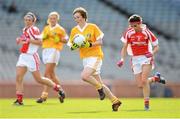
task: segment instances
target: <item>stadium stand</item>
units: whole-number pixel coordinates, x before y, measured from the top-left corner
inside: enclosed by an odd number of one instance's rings
[[[94,0],[75,0],[75,2],[68,0],[28,0],[30,1],[15,0],[18,11],[19,12],[11,14],[7,12],[7,7],[11,4],[13,0],[3,0],[0,10],[0,16],[1,14],[0,22],[1,26],[0,35],[0,77],[0,81],[7,81],[14,82],[15,78],[15,67],[18,56],[18,47],[15,42],[15,38],[20,35],[21,30],[23,26],[23,22],[22,19],[24,14],[28,11],[35,12],[38,17],[39,21],[37,25],[41,30],[46,22],[47,17],[48,13],[52,11],[58,11],[61,15],[61,24],[66,28],[68,33],[70,33],[70,29],[75,25],[72,16],[72,10],[77,7],[81,6],[87,8],[89,15],[89,22],[97,23],[105,34],[104,39],[104,46],[103,48],[105,56],[102,69],[102,77],[106,79],[132,79],[132,75],[131,70],[129,64],[129,57],[127,58],[128,60],[123,68],[119,69],[116,65],[116,63],[120,57],[119,58],[119,53],[122,45],[119,39],[122,33],[127,26],[127,15],[121,14],[117,11],[106,5],[102,3],[104,1]],[[147,23],[153,27],[170,36],[171,39],[167,39],[163,34],[158,34],[157,31],[154,31],[158,38],[160,43],[160,51],[156,58],[157,66],[156,71],[160,72],[169,80],[174,81],[178,81],[180,76],[180,57],[179,53],[180,47],[180,30],[179,15],[178,11],[179,7],[171,7],[176,4],[175,0],[168,5],[168,0],[153,0],[149,1],[139,0],[136,1],[132,0],[109,0],[113,4],[117,5],[130,14],[136,13],[143,16],[144,22]],[[77,52],[75,53],[71,52],[67,46],[65,46],[63,51],[62,51],[60,64],[57,69],[57,72],[60,76],[62,80],[76,79],[80,79],[80,72],[82,69],[82,64],[80,60]],[[27,79],[31,79],[29,73],[26,77]],[[41,68],[43,71],[43,64]]]
[[[177,32],[179,29],[179,17],[178,9],[173,7],[173,6],[177,4],[178,6],[177,2],[169,2],[171,3],[170,5],[168,0],[158,0],[160,1],[153,0],[146,2],[148,1],[140,0],[136,1],[136,2],[132,0],[128,0],[128,2],[126,2],[126,0],[108,0],[112,2],[113,1],[113,3],[129,13],[132,14],[136,13],[142,16],[143,16],[144,20],[152,26],[161,31],[167,34],[167,35],[171,35],[173,37],[178,39],[180,36]],[[129,9],[130,8],[132,9]]]

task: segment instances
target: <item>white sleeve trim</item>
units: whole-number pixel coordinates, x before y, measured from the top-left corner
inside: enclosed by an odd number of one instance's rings
[[[158,39],[157,39],[153,42],[152,43],[153,47],[154,46],[158,45]]]
[[[71,47],[72,45],[73,44],[69,41],[68,40],[67,46]]]
[[[102,39],[103,39],[104,35],[104,33],[101,33],[101,35],[97,37],[97,40]]]

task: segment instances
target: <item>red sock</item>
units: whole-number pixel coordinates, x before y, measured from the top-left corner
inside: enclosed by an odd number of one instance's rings
[[[158,82],[160,80],[159,77],[155,76],[153,78],[152,76],[152,80],[155,82]]]
[[[24,101],[23,100],[23,94],[17,93],[16,92],[17,100],[20,102]]]
[[[53,89],[58,92],[60,89],[59,90],[60,86],[56,84]]]
[[[149,106],[149,98],[145,98],[144,100],[144,104],[145,106]]]

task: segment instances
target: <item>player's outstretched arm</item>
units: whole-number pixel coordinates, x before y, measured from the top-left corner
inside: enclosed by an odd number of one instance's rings
[[[123,46],[123,48],[121,50],[121,58],[117,63],[118,67],[122,67],[123,63],[124,65],[124,60],[127,54],[127,48],[128,44],[126,42]]]

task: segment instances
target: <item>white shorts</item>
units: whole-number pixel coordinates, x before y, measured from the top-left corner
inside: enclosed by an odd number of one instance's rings
[[[40,59],[38,53],[32,54],[34,55],[30,54],[29,54],[24,53],[20,54],[18,61],[16,65],[17,68],[18,66],[22,67],[20,66],[25,67],[23,66],[27,67],[30,72],[38,71],[39,69],[40,63]]]
[[[44,64],[51,63],[56,63],[56,65],[58,65],[60,57],[60,51],[54,48],[45,48],[44,50],[43,48],[42,56],[43,62]]]
[[[87,67],[91,67],[89,68],[95,69],[95,73],[92,75],[96,75],[102,73],[100,72],[102,64],[102,59],[97,57],[87,57],[89,58],[84,58],[83,60],[83,64],[84,68]]]
[[[152,57],[150,58],[146,58],[148,57],[142,55],[140,56],[133,56],[132,59],[132,69],[134,74],[138,74],[142,72],[142,65],[147,64],[151,64],[152,65],[152,69],[154,69],[154,62]]]

